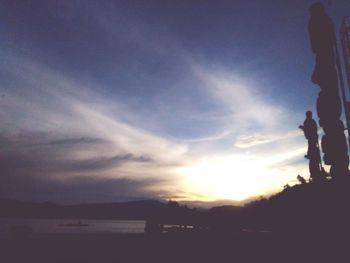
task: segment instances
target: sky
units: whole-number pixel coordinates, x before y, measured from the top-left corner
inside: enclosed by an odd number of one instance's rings
[[[303,157],[306,153],[307,142],[298,127],[304,120],[307,109],[315,112],[315,104],[319,88],[310,81],[315,55],[311,52],[307,30],[308,8],[313,1],[303,0],[284,1],[236,0],[141,1],[41,0],[33,1],[1,0],[0,18],[0,197],[32,201],[52,201],[62,203],[101,202],[114,202],[144,199],[173,200],[195,204],[208,202],[225,203],[240,203],[280,191],[285,184],[295,184],[297,174],[309,178],[308,163]],[[323,1],[338,30],[342,17],[350,14],[350,1],[344,0]]]

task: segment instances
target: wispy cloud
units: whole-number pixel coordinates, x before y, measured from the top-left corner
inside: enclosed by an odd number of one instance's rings
[[[239,136],[235,142],[234,146],[238,147],[239,148],[250,148],[259,145],[267,144],[281,140],[289,140],[294,139],[299,137],[300,139],[300,132],[298,131],[292,131],[287,133],[281,134],[283,133],[277,134],[278,133],[272,134],[274,133],[262,134],[255,133],[249,134],[243,134]]]
[[[15,56],[7,56],[8,61],[14,65],[9,75],[15,81],[16,87],[9,89],[3,82],[1,91],[3,95],[0,102],[2,124],[1,129],[1,142],[2,146],[1,165],[3,171],[9,176],[22,180],[26,174],[27,178],[32,178],[35,184],[35,177],[47,182],[67,180],[69,181],[85,177],[89,178],[94,177],[104,180],[109,178],[117,181],[124,178],[134,181],[141,180],[154,183],[158,181],[176,181],[176,176],[169,177],[162,167],[171,165],[181,161],[187,150],[186,144],[172,141],[162,136],[151,133],[125,121],[123,117],[131,112],[120,108],[128,106],[118,107],[119,102],[104,98],[87,88],[81,83],[71,80],[55,71]],[[161,189],[154,186],[154,191],[165,192]],[[9,70],[12,64],[8,65],[5,70]],[[147,170],[142,172],[142,167]]]
[[[125,116],[139,113],[117,98],[113,101],[96,93],[99,87],[89,88],[85,87],[84,82],[73,80],[45,66],[13,56],[7,56],[12,67],[11,74],[18,87],[12,90],[4,89],[0,105],[2,109],[3,137],[2,144],[7,146],[7,151],[2,163],[8,173],[22,177],[25,171],[33,177],[49,182],[55,181],[59,182],[70,181],[85,177],[90,178],[95,177],[101,180],[144,180],[143,188],[149,194],[158,192],[162,198],[177,196],[179,192],[183,192],[182,199],[187,200],[205,196],[201,188],[206,187],[197,180],[197,185],[185,183],[192,178],[201,178],[198,170],[191,170],[190,174],[183,172],[178,172],[181,167],[196,166],[206,156],[212,156],[219,151],[221,141],[229,141],[225,148],[228,155],[224,158],[229,162],[231,155],[247,155],[238,148],[249,149],[248,158],[252,164],[265,163],[259,179],[260,184],[241,194],[249,196],[256,192],[266,190],[266,185],[270,185],[272,189],[287,180],[291,180],[294,175],[276,180],[275,177],[268,176],[268,164],[278,166],[277,170],[282,171],[288,166],[288,160],[293,161],[296,155],[301,153],[293,142],[297,136],[295,132],[277,133],[273,131],[286,113],[283,108],[270,104],[253,91],[253,88],[241,81],[232,80],[228,75],[218,75],[214,72],[195,72],[193,77],[206,84],[204,92],[219,104],[215,112],[226,111],[224,117],[219,119],[217,130],[222,130],[219,134],[185,140],[153,133],[140,127],[142,123],[129,123]],[[239,181],[228,180],[225,171],[220,170],[221,163],[210,157],[206,162],[214,164],[211,169],[216,169],[224,175],[219,181],[223,184],[237,184],[241,188]],[[280,149],[285,152],[278,156],[286,156],[282,159],[266,158],[256,146],[266,145],[270,150],[269,154],[273,156],[272,145],[275,150]],[[248,173],[241,167],[240,172],[249,182],[256,179],[256,174]],[[233,165],[227,167],[234,172],[237,160],[232,158]],[[248,133],[253,127],[259,127],[260,133]],[[22,167],[18,171],[13,163]],[[219,175],[211,174],[213,179]],[[217,198],[225,198],[219,194]]]
[[[2,194],[14,193],[17,181],[22,193],[39,192],[50,197],[44,186],[54,193],[54,198],[59,198],[59,192],[76,192],[75,198],[81,197],[83,192],[92,199],[105,192],[112,198],[160,197],[165,199],[172,197],[183,200],[207,200],[228,198],[239,200],[277,190],[299,173],[305,173],[306,166],[299,165],[298,158],[305,149],[305,139],[294,130],[297,124],[292,123],[293,113],[280,103],[276,103],[260,82],[248,75],[244,76],[222,65],[210,65],[202,62],[182,46],[166,28],[153,28],[136,16],[92,2],[84,5],[84,10],[94,22],[90,24],[96,35],[103,37],[104,41],[99,41],[110,57],[122,58],[126,49],[128,56],[122,63],[112,58],[104,69],[115,82],[110,83],[82,74],[72,75],[39,59],[44,53],[32,51],[29,57],[13,49],[2,49],[0,70],[4,78],[0,79],[0,112],[2,153],[0,157],[0,165],[7,175],[2,177]],[[118,77],[128,79],[118,83]]]
[[[248,129],[252,127],[260,130],[263,129],[275,128],[275,127],[288,113],[284,107],[274,103],[267,97],[267,93],[263,92],[264,88],[260,86],[257,82],[251,79],[244,79],[233,72],[228,71],[219,67],[207,69],[195,64],[192,64],[192,68],[204,85],[205,89],[204,90],[215,100],[219,102],[224,112],[226,112],[226,121],[230,121],[232,126],[238,127],[242,129]]]

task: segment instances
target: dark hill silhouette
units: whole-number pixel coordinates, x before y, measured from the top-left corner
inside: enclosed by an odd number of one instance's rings
[[[274,231],[287,232],[313,231],[332,232],[342,229],[342,231],[349,229],[350,212],[348,206],[348,201],[350,197],[350,178],[344,178],[341,180],[332,180],[316,183],[301,184],[285,189],[281,192],[272,196],[268,199],[253,202],[245,206],[245,222],[247,226],[262,229],[270,229]]]
[[[157,232],[161,231],[165,225],[191,226],[193,230],[201,230],[216,232],[238,232],[243,230],[254,231],[271,231],[275,233],[313,233],[317,232],[328,233],[333,233],[337,231],[345,231],[350,230],[350,211],[347,203],[350,198],[350,178],[344,178],[341,180],[326,180],[321,182],[303,183],[286,188],[280,192],[268,198],[262,198],[251,202],[243,206],[222,206],[214,207],[206,211],[200,211],[188,208],[184,206],[176,205],[171,204],[155,210],[147,218],[151,230]]]
[[[148,200],[114,203],[99,203],[68,205],[61,205],[49,202],[39,203],[25,202],[7,199],[0,199],[0,217],[21,218],[104,219],[122,219],[127,220],[146,219],[157,224],[163,224],[191,226],[201,230],[226,231],[239,231],[243,229],[256,230],[269,230],[276,232],[318,231],[319,230],[332,232],[336,229],[349,229],[350,215],[347,202],[350,198],[350,178],[345,178],[341,180],[330,180],[314,183],[305,183],[286,188],[280,192],[268,198],[264,198],[253,201],[243,206],[217,206],[205,211],[184,206],[172,201],[167,204],[154,200]]]

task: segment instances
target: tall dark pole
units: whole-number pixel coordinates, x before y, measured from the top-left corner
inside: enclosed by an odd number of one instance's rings
[[[350,17],[345,17],[344,16],[343,21],[341,26],[340,35],[341,40],[343,57],[345,68],[347,80],[349,92],[350,94]]]
[[[349,93],[350,95],[350,17],[344,17],[343,20],[341,27],[340,34],[341,42],[342,46],[343,60],[345,68],[345,73],[347,81]],[[347,101],[344,107],[345,112],[347,116],[348,140],[349,146],[350,148],[350,129],[348,116],[350,115],[350,103]],[[344,86],[344,82],[343,80],[343,84]],[[345,93],[345,89],[344,87],[344,91]],[[339,63],[340,65],[340,60]]]
[[[335,44],[335,54],[337,70],[340,82],[340,85],[342,97],[342,101],[343,107],[345,114],[347,128],[348,138],[348,145],[350,148],[350,119],[349,106],[349,102],[347,101],[345,89],[344,77],[343,76],[341,64],[337,44]]]

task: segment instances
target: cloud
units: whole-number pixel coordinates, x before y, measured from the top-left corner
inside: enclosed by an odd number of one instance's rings
[[[277,134],[279,133],[271,134],[273,133],[263,134],[254,133],[250,134],[243,134],[239,136],[238,137],[235,142],[234,146],[238,147],[239,148],[249,148],[260,145],[266,144],[270,144],[274,142],[284,140],[284,141],[288,140],[289,141],[296,138],[300,137],[300,132],[298,131],[291,131],[284,134],[281,133]]]
[[[175,178],[161,177],[152,173],[152,166],[156,167],[160,166],[147,156],[135,156],[131,154],[119,155],[108,158],[103,157],[76,159],[69,158],[71,152],[84,151],[91,147],[97,147],[101,146],[101,140],[94,138],[51,140],[50,134],[36,133],[8,135],[1,134],[0,143],[2,150],[0,157],[1,174],[0,179],[0,196],[2,197],[41,201],[46,200],[69,203],[75,202],[118,201],[146,198],[160,198],[172,195],[162,185],[173,181]],[[137,176],[140,171],[131,169],[128,173],[118,170],[123,166],[131,163],[149,163],[151,167],[148,172],[152,175],[144,177]],[[109,147],[104,140],[102,146]],[[97,152],[97,156],[102,155]]]
[[[115,148],[121,151],[126,151],[138,155],[151,152],[159,158],[169,159],[182,154],[186,151],[186,145],[181,145],[142,129],[126,121],[125,117],[134,111],[120,101],[120,98],[116,98],[112,101],[99,95],[94,90],[99,90],[98,86],[91,89],[84,87],[84,83],[78,83],[69,79],[57,72],[50,70],[46,67],[12,57],[10,61],[14,61],[22,66],[12,71],[13,78],[17,78],[18,85],[23,85],[27,89],[20,89],[14,92],[8,90],[5,94],[6,98],[1,101],[3,120],[12,128],[28,130],[35,130],[52,131],[56,134],[69,135],[79,137],[97,137],[115,144]],[[161,154],[166,151],[166,155]]]
[[[3,148],[2,154],[0,157],[0,166],[5,174],[14,171],[22,170],[29,174],[41,174],[46,172],[65,175],[69,172],[78,172],[83,173],[101,171],[115,167],[127,162],[153,162],[150,158],[143,156],[134,156],[131,154],[118,155],[110,157],[81,158],[75,159],[71,158],[72,152],[87,151],[92,147],[96,150],[100,145],[101,140],[84,138],[82,145],[80,139],[66,139],[50,141],[50,134],[37,133],[37,135],[33,134],[28,135],[27,134],[15,135],[4,135],[0,136],[0,143]],[[104,143],[101,149],[109,146]],[[99,151],[95,152],[98,156]],[[45,175],[49,177],[50,173]],[[87,140],[90,143],[86,144]]]
[[[68,204],[86,202],[108,202],[138,200],[147,198],[158,199],[162,197],[171,195],[164,189],[152,190],[150,186],[162,184],[161,179],[152,178],[144,179],[116,178],[112,178],[101,180],[98,176],[86,178],[87,177],[78,177],[63,181],[48,180],[47,178],[34,176],[29,174],[16,174],[16,176],[1,175],[0,180],[0,197],[13,198],[23,200],[40,201],[52,201],[60,203]]]
[[[235,144],[236,147],[241,148],[250,148],[250,147],[271,142],[273,139],[271,136],[255,134],[256,135],[240,135]]]
[[[12,188],[26,177],[25,184],[52,185],[61,185],[77,179],[81,180],[81,188],[75,183],[79,193],[83,192],[85,178],[90,181],[92,177],[97,186],[107,180],[114,180],[116,186],[119,180],[144,181],[141,188],[135,192],[141,194],[143,188],[145,196],[156,193],[162,198],[181,195],[183,200],[204,198],[199,184],[188,187],[184,178],[198,175],[178,173],[178,168],[194,165],[205,156],[212,156],[224,149],[228,154],[245,155],[239,149],[249,149],[252,163],[279,163],[280,161],[266,158],[266,154],[280,151],[287,154],[284,161],[296,157],[287,153],[296,149],[299,144],[293,144],[295,134],[281,131],[276,133],[277,128],[287,113],[283,108],[273,104],[255,92],[255,88],[238,78],[234,78],[217,70],[212,72],[206,71],[201,67],[197,68],[194,76],[200,83],[204,83],[204,92],[218,105],[214,110],[217,118],[204,120],[209,128],[212,120],[216,123],[217,134],[201,137],[196,134],[195,138],[182,140],[177,138],[170,138],[163,134],[157,134],[141,128],[143,121],[147,121],[138,109],[131,108],[117,96],[112,100],[95,92],[100,86],[86,87],[83,80],[73,80],[59,72],[40,64],[7,53],[8,66],[6,67],[18,88],[3,90],[5,97],[1,99],[1,118],[6,125],[2,126],[2,144],[6,146],[7,151],[0,161],[0,165],[11,180],[4,180],[4,185],[12,183]],[[264,171],[259,187],[252,189],[259,191],[275,177],[268,177],[268,172]],[[281,177],[278,181],[281,184],[290,179]],[[220,162],[216,165],[214,157],[213,171],[220,166]],[[127,118],[135,113],[139,118]],[[257,129],[260,133],[250,133]],[[130,193],[132,186],[138,186],[130,183]],[[68,189],[63,187],[62,192]],[[224,142],[222,147],[219,142]],[[234,183],[230,180],[226,183]]]
[[[249,128],[268,130],[275,127],[280,124],[282,120],[288,116],[289,114],[283,106],[273,103],[266,93],[262,92],[265,88],[259,86],[259,84],[248,78],[243,78],[232,72],[226,70],[219,67],[216,67],[209,69],[204,68],[196,64],[192,64],[192,68],[194,72],[203,83],[205,88],[204,90],[215,100],[219,103],[222,111],[226,117],[225,121],[231,123],[231,127],[235,127],[235,129],[241,131]]]
[[[72,15],[63,19],[74,19],[89,30],[88,35],[94,35],[80,51],[82,40],[88,40],[81,29],[69,39],[72,49],[59,49],[58,53],[63,50],[71,52],[73,59],[65,57],[63,65],[45,63],[41,61],[58,61],[41,50],[37,52],[2,48],[0,52],[3,61],[0,65],[0,71],[4,77],[0,79],[0,142],[4,151],[0,157],[0,167],[6,174],[2,176],[1,192],[11,195],[45,197],[81,199],[87,193],[91,199],[109,198],[123,199],[138,196],[157,196],[164,199],[174,197],[184,200],[208,199],[200,188],[203,181],[202,173],[209,169],[204,169],[188,174],[178,172],[181,168],[206,163],[213,172],[207,177],[209,193],[215,186],[218,194],[225,189],[227,196],[232,196],[231,183],[237,191],[242,190],[240,198],[255,191],[265,191],[266,185],[276,190],[294,175],[289,162],[294,160],[303,150],[297,135],[291,132],[294,128],[293,113],[272,99],[274,94],[269,94],[261,83],[248,74],[244,75],[223,66],[202,63],[185,49],[164,27],[151,27],[139,17],[116,8],[112,5],[106,7],[94,1],[84,2],[83,11],[75,14],[75,8],[81,6],[79,1],[68,7]],[[259,175],[244,166],[261,167],[263,162],[266,169]],[[75,61],[75,52],[85,57],[80,61]],[[186,181],[196,177],[196,184],[186,185]],[[241,174],[230,177],[238,166]],[[243,191],[243,187],[254,185],[254,179],[258,182],[251,188]],[[82,72],[75,69],[75,65],[82,67]],[[63,14],[56,14],[58,20]],[[222,171],[223,163],[227,169]]]
[[[52,140],[54,141],[49,142],[49,144],[54,145],[75,145],[94,144],[107,144],[108,142],[108,141],[98,138],[81,137],[79,138],[71,138]]]
[[[0,68],[8,72],[8,76],[16,86],[11,90],[3,80],[1,84],[0,115],[1,119],[0,142],[2,150],[0,157],[0,165],[2,172],[2,188],[1,193],[15,195],[18,189],[18,196],[23,196],[20,189],[25,187],[28,197],[38,195],[36,189],[51,195],[40,185],[46,185],[52,187],[57,183],[57,189],[62,189],[62,195],[67,188],[61,187],[64,182],[74,182],[81,195],[85,186],[85,181],[93,178],[96,185],[96,191],[105,192],[98,186],[109,179],[117,189],[120,182],[131,181],[127,188],[118,198],[129,196],[133,193],[146,197],[155,192],[164,193],[161,182],[166,181],[172,182],[177,180],[176,175],[170,175],[165,168],[182,162],[187,150],[187,145],[150,132],[138,127],[137,123],[131,123],[127,121],[127,116],[134,112],[116,98],[114,102],[94,92],[98,87],[90,89],[85,86],[83,82],[78,82],[70,79],[58,72],[38,63],[8,53],[5,57],[8,63]],[[55,191],[55,196],[60,190]],[[140,181],[144,183],[134,183]]]

